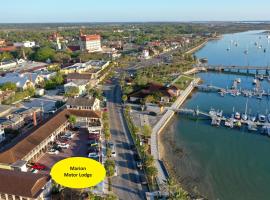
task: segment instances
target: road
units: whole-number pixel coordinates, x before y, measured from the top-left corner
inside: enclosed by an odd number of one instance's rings
[[[112,141],[116,147],[116,155],[115,159],[118,173],[118,175],[112,178],[112,189],[114,193],[118,196],[120,200],[141,200],[145,199],[145,192],[148,191],[146,186],[140,184],[140,180],[139,176],[144,174],[137,169],[133,154],[135,153],[129,148],[133,143],[130,133],[123,117],[123,110],[121,106],[121,92],[120,88],[117,84],[116,80],[114,80],[112,85],[105,86],[105,92],[107,99],[107,105],[109,112],[110,124],[112,137]]]

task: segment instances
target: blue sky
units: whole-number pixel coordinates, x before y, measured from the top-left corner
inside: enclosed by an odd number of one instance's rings
[[[270,20],[270,0],[10,0],[8,1],[1,2],[0,23],[20,22],[118,22],[141,21],[202,21],[215,20],[220,21],[224,20],[228,21],[235,20]]]

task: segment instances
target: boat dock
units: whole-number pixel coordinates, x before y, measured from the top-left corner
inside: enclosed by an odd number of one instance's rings
[[[219,121],[225,123],[225,122],[233,119],[234,124],[240,124],[249,125],[251,124],[255,126],[262,127],[270,127],[270,120],[268,123],[267,118],[265,122],[258,121],[254,121],[247,119],[248,120],[238,119],[232,118],[233,113],[231,116],[226,117],[221,110],[219,111],[218,109],[217,111],[211,110],[207,113],[208,112],[201,111],[197,108],[198,109],[189,109],[183,108],[185,109],[174,109],[174,112],[184,115],[190,115],[194,117],[203,117],[212,121],[212,123],[212,125],[220,125],[213,123],[213,122],[217,121],[218,124]]]

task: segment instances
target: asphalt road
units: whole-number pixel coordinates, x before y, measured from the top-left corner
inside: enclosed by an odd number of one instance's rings
[[[112,137],[112,141],[116,147],[116,155],[115,159],[118,173],[118,175],[112,178],[112,189],[114,193],[118,196],[120,200],[141,200],[145,199],[145,192],[148,191],[146,186],[141,184],[139,176],[144,174],[139,170],[137,169],[136,164],[134,160],[134,152],[129,148],[133,143],[132,139],[125,122],[123,116],[123,111],[121,105],[121,91],[115,80],[114,80],[112,85],[106,86],[105,92],[107,99],[107,105],[109,112],[110,124]]]

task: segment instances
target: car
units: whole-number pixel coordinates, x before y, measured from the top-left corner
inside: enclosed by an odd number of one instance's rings
[[[115,166],[114,171],[114,176],[117,176],[118,174],[118,168],[119,167]]]
[[[38,163],[35,163],[31,168],[33,169],[42,170],[46,169],[47,168],[43,165]]]
[[[100,140],[100,135],[98,134],[90,134],[88,138],[90,140]]]
[[[97,158],[95,159],[99,158],[99,155],[96,153],[89,153],[88,156],[88,158],[94,158],[92,159]]]
[[[70,145],[65,143],[61,143],[57,145],[59,146],[59,147],[64,149],[68,149]]]
[[[69,132],[65,133],[61,138],[63,138],[72,139],[75,135],[75,133]]]
[[[36,164],[32,162],[33,163],[28,163],[25,165],[29,168],[30,168]]]
[[[136,154],[138,153],[134,154],[134,159],[136,162],[141,161],[141,160],[138,154]]]
[[[93,144],[97,144],[98,146],[99,142],[100,141],[93,139],[95,140],[90,140],[89,139],[88,144],[90,144],[91,147],[92,145]]]
[[[109,142],[108,145],[111,150],[111,155],[112,157],[116,157],[116,153],[115,146],[112,142]]]
[[[137,169],[138,167],[141,171],[142,169],[142,162],[141,161],[137,161],[136,163]]]
[[[64,139],[60,139],[55,142],[55,143],[59,145],[60,144],[69,144],[68,140]]]
[[[32,169],[30,172],[35,174],[38,173],[39,170],[35,169]]]
[[[147,183],[147,181],[144,175],[140,175],[139,177],[141,184],[146,185]]]
[[[47,153],[52,154],[59,154],[59,151],[53,148],[52,148],[48,150]]]

